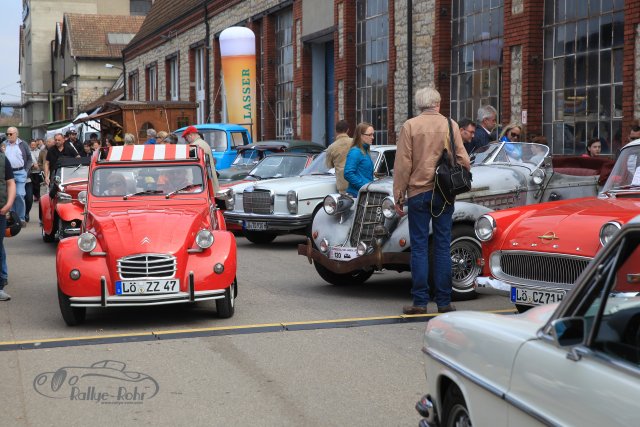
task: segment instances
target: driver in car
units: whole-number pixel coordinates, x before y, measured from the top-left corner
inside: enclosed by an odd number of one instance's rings
[[[174,191],[179,190],[192,184],[192,182],[189,178],[187,168],[181,167],[179,168],[174,168],[163,171],[158,178],[157,185],[157,189],[167,193]]]
[[[109,196],[123,196],[127,194],[127,189],[126,180],[122,174],[116,173],[112,173],[107,179],[107,188],[102,195]]]

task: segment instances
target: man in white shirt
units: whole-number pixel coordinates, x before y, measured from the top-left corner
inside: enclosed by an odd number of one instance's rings
[[[18,129],[14,127],[9,127],[6,134],[7,136],[5,151],[6,156],[9,160],[13,171],[16,188],[16,197],[13,205],[12,210],[16,212],[20,219],[22,227],[26,227],[26,222],[25,217],[26,213],[25,198],[25,186],[32,163],[29,146],[18,137]]]

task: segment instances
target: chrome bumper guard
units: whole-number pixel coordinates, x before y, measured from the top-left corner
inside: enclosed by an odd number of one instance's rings
[[[61,233],[65,236],[71,236],[80,235],[81,231],[81,228],[65,228]]]
[[[322,253],[313,247],[310,239],[307,239],[307,243],[298,245],[298,254],[306,256],[310,263],[314,261],[331,271],[338,274],[345,274],[364,269],[374,267],[378,270],[384,269],[386,265],[406,265],[408,270],[410,262],[410,252],[383,252],[380,246],[374,245],[374,249],[373,253],[357,257],[349,261],[338,261],[329,259],[328,256]]]
[[[495,278],[483,276],[478,276],[474,281],[474,286],[475,290],[479,293],[486,294],[496,294],[506,296],[510,296],[511,286],[510,284]]]
[[[424,418],[419,423],[419,427],[438,427],[439,425],[438,419],[435,407],[431,399],[431,395],[425,395],[416,403],[415,407],[419,414]]]

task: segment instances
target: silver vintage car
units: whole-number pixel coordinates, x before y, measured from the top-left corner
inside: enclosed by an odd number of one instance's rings
[[[494,210],[554,200],[593,196],[597,195],[600,172],[592,165],[588,168],[580,167],[581,158],[551,159],[547,146],[531,143],[497,143],[484,147],[472,156],[473,191],[457,197],[453,219],[451,254],[453,269],[453,299],[460,300],[475,298],[474,279],[480,272],[481,246],[474,233],[474,223],[481,215]],[[340,285],[366,281],[375,270],[409,271],[411,245],[407,216],[399,217],[394,210],[393,185],[392,177],[370,183],[361,188],[357,200],[336,194],[328,195],[324,201],[324,208],[315,215],[312,226],[311,239],[298,247],[298,253],[308,257],[322,278],[331,284]],[[563,165],[562,169],[554,167],[554,162]]]

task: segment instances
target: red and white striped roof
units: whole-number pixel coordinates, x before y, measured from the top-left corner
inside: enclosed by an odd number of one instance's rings
[[[144,161],[163,160],[183,160],[196,158],[196,150],[193,150],[194,147],[182,144],[169,144],[165,145],[161,144],[148,144],[144,145],[136,145],[116,146],[110,147],[106,157],[103,161],[110,162]]]

